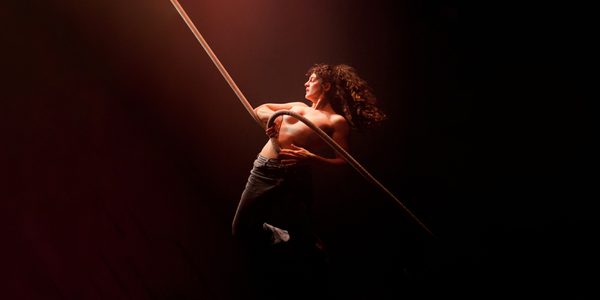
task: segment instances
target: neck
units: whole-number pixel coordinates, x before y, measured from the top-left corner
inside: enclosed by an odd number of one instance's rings
[[[331,107],[329,102],[323,97],[321,97],[315,102],[313,102],[312,107],[313,109],[318,110],[326,110]]]

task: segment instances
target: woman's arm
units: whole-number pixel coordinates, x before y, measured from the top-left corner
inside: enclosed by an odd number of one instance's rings
[[[265,124],[266,124],[268,120],[274,112],[281,110],[289,110],[295,106],[308,106],[302,102],[290,102],[288,103],[266,103],[259,106],[254,109],[254,111],[257,115],[260,120]]]
[[[292,144],[289,149],[281,149],[279,154],[287,159],[283,159],[283,163],[289,163],[301,160],[306,160],[312,163],[331,165],[342,165],[346,163],[346,160],[336,152],[336,156],[333,158],[326,158],[313,153],[304,148]],[[331,138],[345,150],[348,151],[348,143],[349,127],[346,121],[343,118],[336,121],[333,125],[334,130]]]

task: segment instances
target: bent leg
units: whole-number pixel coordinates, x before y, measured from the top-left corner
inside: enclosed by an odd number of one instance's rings
[[[254,167],[243,192],[232,223],[232,234],[237,237],[250,238],[264,235],[263,223],[266,221],[269,206],[275,197],[276,188],[279,184],[280,180],[275,178],[271,178],[262,173],[258,168]]]

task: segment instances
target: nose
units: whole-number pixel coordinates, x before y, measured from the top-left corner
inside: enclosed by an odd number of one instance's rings
[[[309,82],[307,82],[309,81],[305,82],[304,86],[307,87],[309,86]]]

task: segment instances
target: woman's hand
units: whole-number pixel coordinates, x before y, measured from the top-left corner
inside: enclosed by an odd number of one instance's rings
[[[277,129],[277,124],[272,124],[274,125],[266,129],[266,133],[269,138],[277,138],[279,134],[278,127]]]
[[[317,156],[304,148],[291,144],[289,149],[280,149],[279,156],[283,157],[282,163],[286,164],[290,164],[297,163],[301,161],[309,161],[314,159]]]

